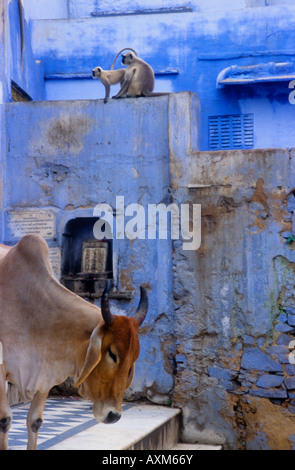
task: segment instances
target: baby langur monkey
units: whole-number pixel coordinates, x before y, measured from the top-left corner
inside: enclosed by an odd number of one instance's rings
[[[154,72],[151,66],[142,60],[143,59],[138,58],[136,54],[129,52],[122,56],[122,65],[128,65],[127,69],[125,69],[125,74],[121,83],[121,88],[119,92],[112,98],[121,98],[129,96],[136,97],[142,96],[146,97],[151,96],[159,96],[169,94],[167,93],[153,93],[154,85]]]
[[[99,66],[95,68],[92,71],[93,78],[99,78],[105,87],[105,93],[104,104],[105,102],[106,104],[110,94],[110,86],[116,84],[120,82],[122,87],[123,80],[125,73],[125,69],[109,70],[104,70],[100,67]]]
[[[122,88],[124,80],[126,69],[121,69],[113,70],[116,61],[118,57],[122,52],[126,50],[133,51],[134,54],[137,55],[135,51],[131,48],[124,48],[117,54],[113,62],[110,70],[103,70],[100,66],[96,67],[92,70],[92,74],[93,78],[99,78],[105,87],[105,94],[104,103],[108,103],[107,102],[110,92],[110,86],[116,84],[120,82]]]

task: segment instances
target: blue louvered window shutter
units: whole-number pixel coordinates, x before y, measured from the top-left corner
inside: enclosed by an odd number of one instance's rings
[[[250,149],[254,147],[254,118],[253,114],[236,114],[230,115],[209,116],[209,149],[212,150],[235,149]]]

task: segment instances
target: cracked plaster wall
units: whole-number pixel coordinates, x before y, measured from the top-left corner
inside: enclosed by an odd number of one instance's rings
[[[135,308],[138,300],[137,288],[142,282],[149,291],[150,307],[149,316],[141,331],[141,352],[129,398],[146,397],[157,403],[172,403],[183,409],[183,438],[188,441],[198,441],[223,444],[227,448],[249,449],[253,448],[290,449],[294,447],[295,370],[289,359],[288,345],[294,337],[294,187],[294,151],[281,149],[216,152],[199,152],[198,97],[187,92],[154,99],[123,100],[106,105],[97,101],[49,102],[6,104],[7,136],[7,157],[5,161],[4,233],[2,242],[15,243],[7,221],[7,212],[16,209],[51,210],[56,218],[56,235],[47,241],[50,247],[60,247],[64,228],[68,220],[77,217],[91,217],[96,203],[107,202],[114,207],[116,194],[124,194],[126,205],[136,201],[143,204],[165,202],[202,204],[202,243],[198,251],[183,251],[181,241],[151,240],[123,241],[118,248],[118,286],[134,293],[132,302],[112,302],[112,308],[128,312]],[[188,189],[189,184],[209,186],[193,190]],[[130,120],[123,119],[127,112]]]
[[[295,337],[294,320],[295,294],[294,243],[294,151],[275,149],[267,150],[212,152],[190,152],[190,156],[178,161],[178,177],[174,180],[175,198],[202,205],[202,240],[200,249],[195,252],[182,252],[178,242],[174,242],[174,254],[173,258],[175,317],[177,344],[176,358],[177,370],[174,404],[184,408],[184,420],[183,439],[188,440],[223,444],[226,448],[241,449],[294,449],[295,435],[295,366],[290,363],[288,346]],[[191,184],[206,184],[210,186],[188,191],[184,181],[189,169]]]
[[[149,203],[156,204],[170,200],[169,188],[168,95],[157,99],[120,100],[112,102],[109,106],[98,100],[18,103],[7,104],[5,108],[7,121],[5,171],[5,198],[2,216],[5,221],[2,242],[14,245],[19,239],[15,230],[15,217],[29,210],[35,217],[39,212],[50,213],[55,223],[55,231],[45,238],[50,249],[61,250],[64,230],[68,220],[93,217],[96,204],[107,203],[116,211],[116,196],[124,196],[125,208],[131,203],[140,203],[146,210]],[[131,293],[132,301],[111,299],[112,310],[116,313],[124,312],[130,314],[134,312],[139,300],[139,285],[145,285],[149,299],[149,314],[141,330],[141,353],[137,363],[135,377],[128,394],[129,399],[146,397],[156,403],[166,404],[171,402],[174,383],[174,361],[173,308],[171,266],[171,240],[147,240],[147,234],[144,240],[114,240],[116,259],[116,286],[121,291]]]

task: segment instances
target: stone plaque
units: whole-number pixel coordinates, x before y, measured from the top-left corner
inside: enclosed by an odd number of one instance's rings
[[[25,235],[34,233],[38,234],[44,238],[51,239],[55,237],[56,231],[55,215],[52,211],[40,210],[17,210],[8,212],[8,226],[11,232],[12,238],[20,238]]]
[[[93,273],[104,272],[106,268],[107,252],[107,243],[94,240],[91,241],[83,242],[82,255],[82,273]]]
[[[59,280],[60,280],[61,272],[61,249],[57,247],[49,247],[49,255],[50,261],[55,277]]]

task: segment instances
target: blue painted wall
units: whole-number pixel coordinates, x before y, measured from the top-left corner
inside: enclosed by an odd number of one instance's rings
[[[19,18],[19,8],[17,0],[7,0],[9,38],[7,51],[8,63],[8,77],[13,80],[33,98],[52,100],[95,99],[104,97],[104,88],[101,83],[90,76],[92,68],[99,65],[106,69],[110,67],[116,53],[123,47],[129,46],[135,48],[140,56],[152,65],[156,74],[155,91],[193,91],[200,96],[202,107],[202,150],[210,149],[209,134],[209,116],[253,114],[254,123],[253,148],[288,147],[293,146],[295,137],[292,128],[295,106],[289,103],[290,90],[288,86],[295,73],[294,54],[295,32],[290,26],[295,17],[295,2],[291,0],[246,0],[218,2],[193,1],[185,5],[176,0],[149,1],[142,4],[133,1],[115,2],[90,0],[86,1],[56,0],[52,2],[23,0],[23,19]],[[251,78],[254,83],[229,85],[220,88],[216,86],[217,77],[225,69],[232,66],[252,66],[264,63],[265,69],[261,72],[253,72]],[[288,76],[282,72],[278,78],[269,70],[272,62],[279,63],[286,62],[290,64]],[[118,87],[113,87],[112,94],[116,93]]]
[[[0,177],[3,182],[3,158],[5,154],[6,150],[6,146],[5,131],[6,127],[5,122],[5,103],[8,99],[8,90],[6,72],[5,74],[6,66],[6,32],[5,11],[5,7],[3,3],[0,6]],[[3,214],[2,210],[3,198],[3,185],[1,184],[0,200],[1,212]],[[2,236],[3,230],[3,219],[1,215],[1,220],[0,224],[1,228],[0,231]]]
[[[188,440],[210,440],[235,448],[239,445],[249,448],[294,448],[294,410],[295,372],[288,359],[290,339],[294,338],[294,243],[288,239],[294,235],[294,152],[288,149],[295,144],[293,128],[295,106],[289,103],[289,82],[294,73],[294,36],[295,0],[192,1],[184,8],[180,1],[144,2],[140,9],[154,9],[153,13],[138,10],[138,2],[82,1],[57,1],[23,0],[24,12],[21,29],[18,2],[9,0],[3,4],[4,12],[0,30],[1,43],[0,74],[2,103],[0,108],[2,185],[1,240],[12,244],[16,240],[7,221],[14,210],[50,210],[56,218],[56,236],[48,240],[49,248],[61,248],[63,231],[69,219],[91,217],[96,203],[106,202],[114,206],[116,194],[125,195],[125,202],[158,203],[174,196],[176,200],[202,204],[202,248],[196,253],[183,253],[178,245],[157,240],[130,242],[126,239],[116,247],[118,258],[117,287],[133,291],[132,303],[112,301],[113,309],[129,311],[137,304],[136,288],[144,281],[149,290],[151,307],[147,327],[142,330],[142,353],[131,393],[135,396],[146,396],[157,403],[167,403],[173,394],[175,403],[184,408],[184,437]],[[156,90],[176,92],[189,89],[199,95],[201,104],[195,95],[183,92],[160,98],[103,102],[96,99],[104,96],[103,86],[90,78],[91,69],[97,65],[109,67],[117,51],[124,46],[132,47],[155,68]],[[254,148],[273,148],[263,151],[207,152],[209,116],[254,114]],[[11,79],[34,99],[31,103],[11,103]],[[219,86],[217,79],[251,78],[249,83]],[[273,420],[266,424],[264,416],[273,416],[283,438],[279,443],[273,435]],[[188,183],[209,184],[205,189],[188,192]],[[286,61],[288,74],[273,74],[282,66],[272,66]],[[225,70],[232,66],[252,68]],[[284,413],[276,406],[284,403]]]
[[[295,75],[294,56],[294,32],[290,25],[295,16],[295,1],[265,1],[212,2],[192,1],[180,12],[183,5],[178,1],[146,2],[139,6],[131,1],[120,3],[88,1],[87,2],[54,2],[52,13],[44,6],[41,13],[41,2],[27,8],[34,19],[31,23],[32,45],[35,58],[41,59],[44,65],[46,99],[95,99],[104,97],[104,88],[99,82],[88,78],[92,68],[98,65],[109,68],[115,55],[122,47],[129,46],[135,48],[140,56],[152,65],[156,73],[156,91],[193,91],[200,96],[202,107],[202,149],[209,149],[208,116],[254,113],[254,148],[283,147],[295,145],[291,124],[295,109],[288,101],[290,78],[246,85],[229,85],[217,90],[216,81],[221,71],[233,65],[241,66],[266,65],[264,76],[268,73],[268,64],[272,62],[291,62],[291,76]],[[147,9],[153,9],[156,14],[145,14]],[[130,14],[140,10],[141,14]],[[262,76],[254,74],[253,79]],[[164,13],[158,13],[162,7]],[[119,15],[123,11],[129,14]]]
[[[4,218],[2,243],[15,244],[21,235],[15,228],[15,214],[30,210],[37,215],[43,211],[54,218],[56,230],[49,236],[45,237],[50,249],[63,250],[63,236],[68,221],[80,218],[80,224],[89,217],[94,217],[96,204],[107,203],[116,211],[116,196],[124,196],[125,208],[130,204],[141,204],[146,212],[146,224],[148,224],[148,204],[170,204],[169,145],[171,133],[179,139],[184,133],[181,127],[175,127],[173,113],[169,115],[169,98],[167,95],[157,99],[115,100],[106,107],[102,101],[94,100],[56,101],[6,104],[6,156],[3,160],[5,171],[5,191],[2,214]],[[117,290],[131,294],[132,301],[112,300],[112,309],[130,314],[135,311],[139,298],[139,285],[145,285],[149,297],[149,316],[141,330],[141,353],[134,381],[129,393],[138,397],[145,396],[157,403],[170,403],[174,385],[174,340],[173,336],[174,326],[172,272],[172,240],[149,239],[147,230],[144,239],[129,240],[126,235],[123,240],[113,240],[114,248],[113,258],[114,284]],[[198,113],[198,98],[192,94],[180,93],[177,97],[187,115]],[[198,148],[197,125],[192,131],[194,145]],[[133,217],[125,217],[125,224]],[[15,184],[21,176],[21,184]],[[196,118],[191,117],[191,122],[196,122]],[[129,119],[124,119],[127,111]],[[109,126],[113,132],[108,133]]]
[[[31,25],[29,21],[26,17],[24,9],[21,0],[5,0],[3,7],[5,11],[4,17],[6,34],[5,41],[5,47],[6,51],[5,56],[5,72],[9,96],[11,100],[11,80],[34,100],[44,99],[45,95],[44,80],[44,74],[43,65],[41,61],[35,59],[32,49],[31,40]]]

